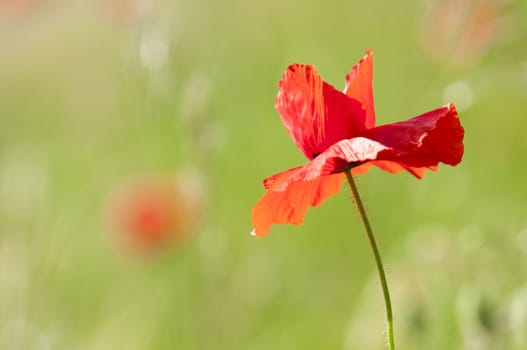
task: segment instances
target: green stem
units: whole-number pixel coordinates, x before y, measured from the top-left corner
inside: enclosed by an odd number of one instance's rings
[[[390,296],[385,273],[382,261],[373,233],[372,229],[370,224],[356,185],[350,170],[348,168],[345,172],[356,204],[366,231],[369,242],[373,252],[381,284],[384,297],[386,311],[387,323],[388,339],[389,349],[394,350],[393,318],[391,302]]]

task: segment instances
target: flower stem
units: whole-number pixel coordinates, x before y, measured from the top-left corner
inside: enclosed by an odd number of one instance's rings
[[[386,276],[375,238],[364,207],[350,169],[346,169],[345,172],[356,204],[366,231],[369,242],[373,252],[381,284],[384,297],[386,311],[388,338],[389,350],[394,350],[393,318],[391,302]]]

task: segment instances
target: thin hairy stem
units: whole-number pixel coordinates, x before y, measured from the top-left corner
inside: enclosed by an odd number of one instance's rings
[[[363,204],[358,192],[358,190],[350,170],[349,168],[345,171],[353,196],[353,197],[358,209],[367,234],[368,239],[373,252],[381,284],[384,297],[387,321],[387,326],[389,350],[394,350],[393,318],[391,300],[387,283],[386,276],[383,265],[375,238]]]

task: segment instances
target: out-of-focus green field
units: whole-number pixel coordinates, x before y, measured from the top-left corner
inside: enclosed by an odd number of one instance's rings
[[[278,80],[289,63],[314,63],[324,79],[341,89],[347,72],[369,48],[374,50],[374,90],[378,124],[407,119],[453,100],[466,130],[464,162],[454,168],[443,166],[420,181],[407,174],[392,175],[375,169],[357,179],[382,250],[393,297],[397,349],[527,349],[527,6],[523,0],[437,1],[210,1],[35,1],[0,1],[0,349],[347,349],[383,349],[386,341],[383,301],[369,248],[348,188],[307,214],[303,226],[276,225],[264,239],[251,238],[251,208],[263,193],[262,178],[306,162],[283,128],[273,104]],[[131,257],[107,242],[103,214],[110,191],[124,178],[155,173],[176,173],[189,176],[201,185],[203,218],[187,241],[150,258]]]

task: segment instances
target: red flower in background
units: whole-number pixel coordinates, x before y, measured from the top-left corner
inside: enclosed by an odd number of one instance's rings
[[[0,0],[0,21],[8,17],[16,17],[26,12],[39,3],[41,1],[31,0]]]
[[[517,20],[508,2],[500,0],[432,0],[427,3],[427,12],[423,18],[423,26],[419,31],[423,48],[431,60],[446,64],[455,67],[460,67],[474,64],[481,60],[495,45],[508,39],[511,34],[517,32]]]
[[[159,1],[155,0],[98,0],[93,2],[98,8],[102,15],[111,21],[115,25],[124,27],[138,25],[142,24],[158,10],[160,6]]]
[[[365,173],[372,164],[393,174],[405,170],[421,179],[427,169],[436,170],[439,162],[454,166],[460,162],[464,151],[463,142],[464,133],[455,108],[452,103],[405,121],[375,127],[375,116],[372,89],[372,51],[368,52],[347,75],[344,91],[339,91],[322,80],[312,65],[290,64],[279,83],[279,90],[276,100],[276,108],[288,132],[297,146],[311,162],[272,176],[264,180],[265,193],[252,210],[253,235],[264,236],[273,224],[284,223],[301,224],[309,206],[318,206],[328,197],[338,192],[345,175],[343,171],[350,168],[353,174]]]
[[[175,244],[181,243],[197,224],[201,213],[201,194],[199,190],[180,177],[169,175],[151,175],[128,179],[118,184],[113,190],[109,198],[105,214],[106,226],[111,241],[127,251],[150,253]]]

